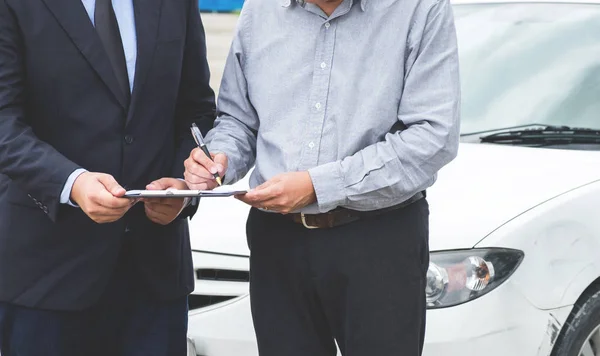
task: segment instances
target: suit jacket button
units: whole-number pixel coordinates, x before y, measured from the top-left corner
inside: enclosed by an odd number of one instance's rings
[[[133,136],[129,135],[126,135],[124,138],[126,144],[131,144],[135,141],[134,140]]]

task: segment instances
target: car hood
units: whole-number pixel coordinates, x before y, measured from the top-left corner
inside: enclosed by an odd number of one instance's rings
[[[462,143],[457,158],[439,172],[438,180],[427,192],[430,209],[430,247],[431,251],[472,247],[494,230],[518,215],[544,202],[568,191],[600,179],[600,152],[519,147],[484,144]],[[238,255],[249,255],[245,235],[245,226],[248,210],[246,205],[232,198],[204,198],[190,226],[193,249],[197,250]],[[246,179],[236,185],[247,188],[248,183]]]

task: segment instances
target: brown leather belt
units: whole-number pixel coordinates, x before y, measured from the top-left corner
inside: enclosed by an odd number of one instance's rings
[[[397,205],[382,209],[371,211],[359,211],[342,208],[338,208],[326,213],[318,214],[309,214],[297,213],[285,215],[291,218],[294,222],[298,223],[309,229],[322,229],[331,228],[347,224],[361,219],[380,215],[387,212],[403,208],[425,197],[425,192],[419,192],[407,200]]]

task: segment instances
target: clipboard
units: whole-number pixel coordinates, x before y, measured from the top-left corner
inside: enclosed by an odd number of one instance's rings
[[[236,195],[241,195],[247,193],[247,190],[222,189],[214,190],[176,190],[131,190],[126,192],[124,196],[126,198],[130,198],[134,199],[141,198],[184,198],[188,197],[192,198],[197,197],[230,197]]]

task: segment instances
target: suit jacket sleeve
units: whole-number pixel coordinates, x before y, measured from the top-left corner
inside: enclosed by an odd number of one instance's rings
[[[71,173],[80,167],[68,159],[51,146],[38,138],[29,123],[33,119],[26,116],[26,82],[24,44],[15,15],[7,4],[5,0],[0,0],[0,173],[7,176],[34,200],[41,209],[55,222],[60,205],[60,195],[64,185]]]
[[[173,177],[182,178],[185,170],[184,162],[196,145],[191,135],[190,128],[192,123],[196,123],[204,135],[212,128],[215,120],[215,95],[210,86],[210,74],[207,57],[205,33],[197,6],[197,1],[189,1],[188,22],[181,78],[181,82],[176,113],[176,137],[178,148],[173,167]],[[190,206],[181,213],[180,217],[190,217],[195,213],[197,206]]]

